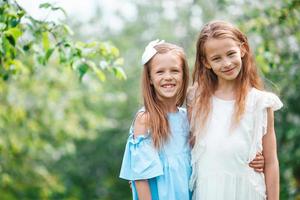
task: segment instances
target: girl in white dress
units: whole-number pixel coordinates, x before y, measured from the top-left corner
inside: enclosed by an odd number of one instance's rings
[[[263,90],[263,85],[258,73],[246,36],[234,26],[226,22],[214,21],[205,25],[200,34],[197,43],[197,49],[195,66],[193,74],[193,85],[188,92],[187,105],[191,121],[191,129],[192,135],[191,140],[193,144],[192,155],[192,166],[193,170],[190,185],[193,191],[193,199],[200,200],[260,200],[264,199],[273,200],[279,200],[279,170],[276,149],[276,138],[274,128],[274,118],[273,111],[278,110],[283,105],[278,97],[272,93]],[[256,152],[262,152],[265,160],[264,173],[255,171],[249,166],[249,162],[255,157]]]

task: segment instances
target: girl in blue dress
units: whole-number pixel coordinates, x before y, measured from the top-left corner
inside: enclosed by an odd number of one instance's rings
[[[187,200],[191,199],[191,192],[188,185],[191,172],[190,149],[188,141],[189,135],[189,124],[186,109],[180,107],[184,102],[188,85],[189,77],[188,67],[185,54],[182,48],[172,44],[157,40],[149,43],[142,57],[142,64],[144,65],[142,77],[142,90],[144,102],[144,107],[138,111],[130,129],[129,137],[127,141],[120,174],[120,178],[131,181],[131,186],[134,200],[146,200],[150,199],[157,200]]]

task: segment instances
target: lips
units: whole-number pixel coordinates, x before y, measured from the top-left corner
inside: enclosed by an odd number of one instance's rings
[[[164,84],[160,87],[167,88],[171,88],[175,87],[175,84]]]
[[[235,68],[234,66],[233,68],[221,71],[224,73],[231,73]]]

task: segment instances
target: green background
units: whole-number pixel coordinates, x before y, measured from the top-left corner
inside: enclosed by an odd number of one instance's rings
[[[103,200],[132,199],[128,183],[118,177],[129,126],[136,111],[141,105],[140,86],[140,78],[141,69],[140,58],[146,44],[153,39],[159,38],[183,46],[189,59],[190,71],[192,71],[195,58],[195,42],[203,24],[214,19],[227,20],[237,25],[248,37],[259,68],[268,89],[278,94],[285,106],[275,114],[275,122],[280,165],[281,199],[287,200],[300,199],[300,150],[299,146],[300,136],[300,65],[299,51],[300,45],[300,0],[262,1],[215,0],[209,1],[200,0],[172,1],[123,1],[118,4],[130,4],[136,13],[134,17],[128,18],[118,9],[113,14],[122,22],[123,27],[117,30],[111,28],[108,21],[102,21],[105,7],[95,6],[97,13],[90,21],[83,23],[67,16],[65,21],[56,23],[34,20],[12,1],[0,1],[0,54],[0,199],[8,200],[21,199],[99,199]],[[62,10],[49,4],[44,4],[41,9],[49,9],[56,13]],[[93,27],[92,31],[86,31],[87,27]],[[28,20],[19,20],[26,16]]]

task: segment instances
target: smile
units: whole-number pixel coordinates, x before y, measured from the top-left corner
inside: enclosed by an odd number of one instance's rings
[[[236,68],[234,67],[232,68],[227,70],[223,70],[222,73],[226,73],[231,72]]]
[[[175,87],[175,84],[163,84],[162,87],[165,88],[171,88]]]

